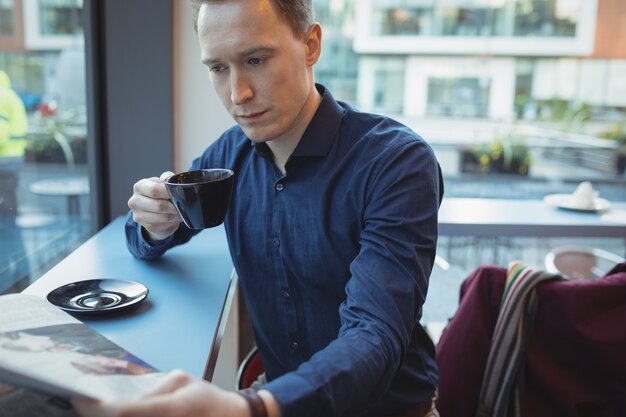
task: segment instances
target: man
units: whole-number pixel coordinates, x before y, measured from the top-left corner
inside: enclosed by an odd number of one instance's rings
[[[126,416],[348,416],[427,415],[437,380],[433,345],[418,322],[436,252],[437,212],[443,190],[438,165],[430,147],[411,130],[385,117],[361,113],[335,100],[323,86],[314,84],[313,67],[321,53],[322,28],[311,20],[311,0],[193,0],[202,61],[220,98],[238,125],[229,129],[194,162],[191,168],[225,167],[235,171],[235,185],[225,224],[232,256],[253,324],[254,335],[269,381],[255,394],[236,394],[176,372],[152,396],[120,406],[77,403],[84,415],[111,412]],[[171,173],[137,182],[128,204],[132,211],[126,230],[130,250],[137,256],[149,260],[190,239],[195,233],[185,227],[171,203],[161,181]]]

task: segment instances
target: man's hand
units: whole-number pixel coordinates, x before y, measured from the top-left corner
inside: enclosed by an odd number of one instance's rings
[[[161,174],[160,178],[154,177],[143,179],[134,184],[133,189],[133,194],[127,203],[133,214],[133,220],[141,225],[148,233],[148,237],[152,240],[163,240],[174,233],[178,229],[181,219],[176,209],[169,199],[169,195],[163,182],[165,179],[174,174],[168,171]]]
[[[121,403],[103,403],[95,401],[80,399],[76,399],[72,402],[77,411],[84,417],[162,417],[169,416],[192,417],[249,417],[250,411],[244,398],[233,392],[225,391],[205,381],[194,378],[180,371],[174,371],[166,376],[158,387],[152,392],[136,401]]]

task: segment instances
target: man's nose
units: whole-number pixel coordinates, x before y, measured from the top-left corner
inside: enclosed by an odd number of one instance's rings
[[[231,71],[231,100],[233,104],[237,105],[242,104],[249,100],[253,97],[253,90],[251,85],[249,81],[245,75],[240,71]]]

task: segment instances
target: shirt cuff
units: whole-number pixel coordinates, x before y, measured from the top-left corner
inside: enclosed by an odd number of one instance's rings
[[[283,416],[302,416],[309,415],[303,411],[308,410],[315,411],[318,403],[314,388],[310,382],[305,380],[295,372],[290,372],[262,386],[262,388],[272,393],[281,408]]]

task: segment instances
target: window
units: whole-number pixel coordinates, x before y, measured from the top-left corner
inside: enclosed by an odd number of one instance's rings
[[[375,24],[374,33],[378,35],[405,35],[409,34],[413,35],[428,34],[430,30],[432,18],[432,10],[428,8],[381,8],[375,11],[376,15],[374,19]]]
[[[0,168],[0,292],[18,291],[32,282],[89,236],[91,232],[87,159],[88,140],[86,127],[85,56],[82,46],[69,46],[64,43],[51,41],[43,51],[27,44],[25,33],[33,28],[23,23],[24,32],[15,37],[22,43],[17,50],[0,50]],[[76,37],[83,38],[81,11],[83,1],[39,0],[42,34],[72,34]],[[0,0],[3,23],[7,7],[16,5],[13,1]],[[24,23],[33,21],[28,19],[29,8],[25,7]]]
[[[375,80],[374,105],[376,109],[384,110],[388,113],[397,114],[401,114],[403,110],[404,96],[404,91],[403,87],[404,81],[404,68],[390,70],[382,69],[375,72]]]
[[[464,78],[456,79],[432,78],[428,80],[428,102],[427,115],[437,117],[482,118],[487,117],[488,113],[490,86],[490,81],[486,78]]]
[[[82,0],[39,0],[40,15],[40,26],[42,35],[73,35],[82,33]]]
[[[458,7],[441,7],[436,10],[439,26],[438,24],[439,32],[432,35],[451,36],[500,36],[504,34],[501,31],[501,26],[497,24],[504,18],[504,10],[500,8],[482,8],[478,7],[474,8]]]
[[[581,10],[582,0],[517,0],[515,7],[515,23],[514,32],[515,36],[563,37],[573,37],[576,35],[577,23]]]
[[[14,15],[13,11],[14,7],[13,0],[0,0],[0,37],[9,37],[13,35],[13,23]]]

